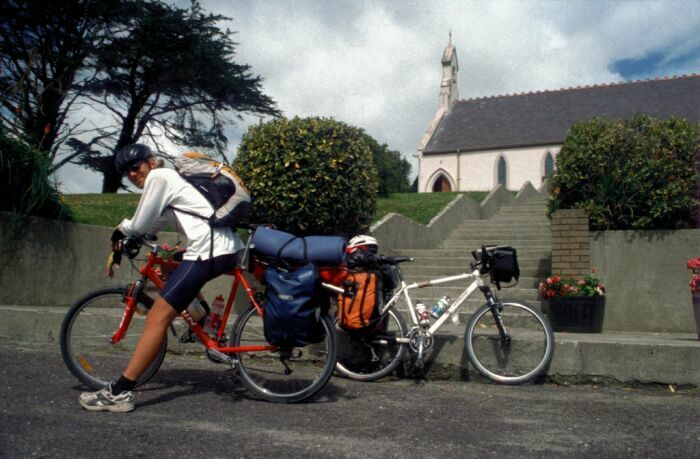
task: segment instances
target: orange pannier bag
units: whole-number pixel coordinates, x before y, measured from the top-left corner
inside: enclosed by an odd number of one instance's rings
[[[350,290],[354,295],[338,294],[338,324],[345,329],[356,330],[364,328],[374,324],[379,316],[379,309],[381,301],[381,288],[380,279],[377,271],[364,271],[360,272],[350,272],[344,283],[350,286]]]

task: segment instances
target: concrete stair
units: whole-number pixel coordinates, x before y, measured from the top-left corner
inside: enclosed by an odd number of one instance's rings
[[[501,204],[490,219],[465,219],[456,224],[451,219],[452,231],[440,231],[442,240],[427,238],[419,242],[421,249],[410,249],[411,238],[426,237],[426,232],[415,231],[408,224],[405,231],[395,224],[391,229],[411,235],[402,239],[402,244],[393,244],[392,249],[396,255],[415,257],[415,262],[400,264],[407,282],[423,281],[437,277],[454,275],[470,271],[471,251],[485,244],[511,245],[517,249],[521,273],[519,283],[511,288],[503,288],[498,295],[503,299],[520,299],[539,307],[537,284],[551,274],[551,233],[549,220],[546,216],[546,200],[530,192],[526,202],[519,193],[518,204]],[[574,383],[617,384],[670,384],[695,387],[700,386],[700,342],[694,334],[681,333],[607,332],[603,333],[571,333],[555,332],[555,353],[547,375],[549,380],[565,384]],[[434,348],[426,355],[426,367],[430,378],[470,379],[474,374],[467,361],[464,346],[464,334],[465,326],[473,311],[485,302],[478,291],[460,308],[459,325],[453,325],[449,319],[435,336]],[[421,300],[429,309],[443,294],[455,299],[466,287],[466,281],[411,290],[413,300]],[[410,321],[403,299],[398,304],[406,320]],[[515,326],[518,322],[517,317],[510,317],[509,322]]]
[[[408,283],[424,281],[433,278],[450,276],[470,271],[471,251],[481,246],[490,244],[509,245],[517,249],[521,273],[518,283],[510,288],[502,288],[498,297],[524,300],[537,306],[538,298],[537,286],[540,281],[551,274],[551,235],[550,224],[546,214],[546,201],[542,199],[532,199],[525,203],[517,203],[502,206],[492,218],[484,220],[463,220],[442,243],[432,250],[422,250],[400,249],[394,251],[399,255],[415,257],[414,263],[404,263],[400,265],[405,279]],[[452,283],[412,290],[411,296],[414,300],[421,300],[429,309],[444,294],[455,300],[466,286],[468,281]],[[463,324],[475,309],[484,303],[483,295],[476,291],[460,309],[460,320]],[[398,306],[401,310],[406,308],[402,300]]]

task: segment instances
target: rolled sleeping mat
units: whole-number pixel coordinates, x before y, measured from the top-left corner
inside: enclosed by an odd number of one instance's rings
[[[253,235],[252,243],[256,252],[266,257],[281,258],[297,260],[304,260],[328,266],[335,266],[344,263],[346,239],[339,236],[316,236],[298,237],[285,232],[265,227],[258,227]]]

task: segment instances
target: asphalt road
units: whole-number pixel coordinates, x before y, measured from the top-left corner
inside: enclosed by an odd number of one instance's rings
[[[0,347],[0,458],[47,457],[270,457],[444,458],[457,457],[700,457],[700,392],[642,388],[632,389],[583,386],[569,387],[546,385],[509,387],[473,382],[386,379],[377,383],[359,383],[335,377],[313,402],[293,405],[274,404],[253,399],[225,368],[194,357],[169,357],[151,383],[137,393],[137,410],[128,414],[86,412],[76,402],[81,389],[63,365],[58,349],[31,350],[3,343]]]

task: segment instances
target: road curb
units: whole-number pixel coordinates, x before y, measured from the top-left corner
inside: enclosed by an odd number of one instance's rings
[[[555,333],[556,343],[554,357],[548,372],[548,379],[568,383],[592,383],[605,385],[624,384],[670,384],[682,386],[700,386],[700,342],[694,334],[624,333],[584,334],[571,333]],[[68,307],[0,306],[0,313],[3,318],[0,322],[0,342],[15,343],[30,347],[46,346],[58,349],[61,323]],[[436,336],[434,347],[428,355],[426,366],[428,379],[448,379],[463,380],[480,379],[468,365],[462,334],[454,331]],[[197,344],[184,346],[171,337],[170,350],[174,353],[196,353],[204,349]],[[406,362],[406,367],[410,369],[410,362]]]

